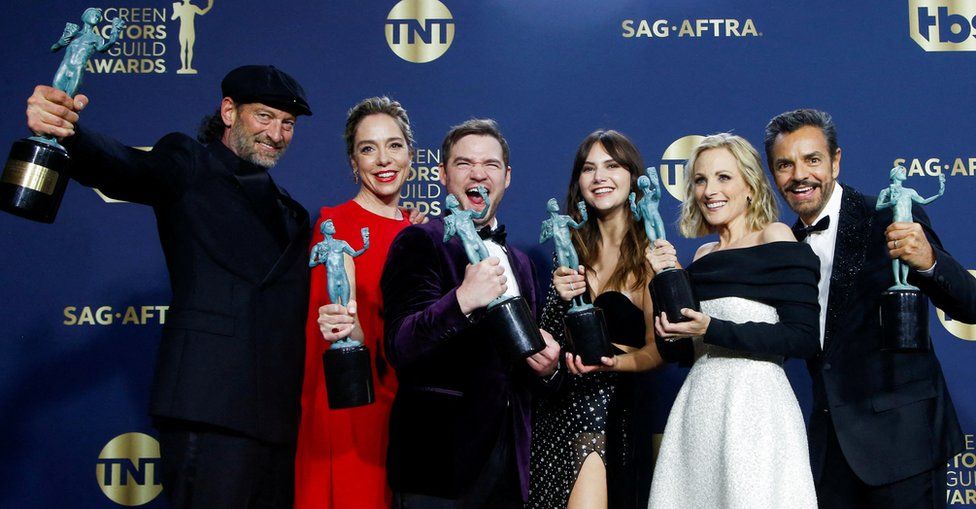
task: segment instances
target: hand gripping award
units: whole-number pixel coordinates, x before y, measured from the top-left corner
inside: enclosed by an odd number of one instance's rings
[[[497,338],[496,344],[502,355],[511,360],[526,358],[544,349],[545,343],[537,327],[527,302],[520,296],[507,296],[503,294],[489,303],[485,314],[482,318],[494,332]],[[476,189],[484,202],[484,208],[479,212],[461,209],[458,198],[451,193],[446,197],[445,205],[451,213],[444,218],[444,243],[448,242],[455,235],[460,239],[470,263],[476,264],[489,257],[489,253],[478,233],[474,221],[483,217],[492,206],[485,188],[480,186]]]
[[[588,302],[585,294],[573,298],[571,306],[564,318],[566,337],[573,352],[580,356],[585,365],[602,365],[601,358],[613,356],[603,310]],[[540,244],[552,238],[555,246],[557,265],[576,271],[579,266],[579,259],[571,239],[570,228],[579,230],[588,219],[585,202],[581,201],[576,205],[581,215],[579,223],[567,215],[558,214],[558,202],[553,198],[547,202],[547,208],[550,218],[543,221],[540,237]]]
[[[374,393],[369,349],[359,341],[346,337],[333,342],[331,346],[323,355],[325,376],[329,406],[334,409],[350,408],[369,404],[374,401]],[[331,303],[348,306],[350,298],[350,285],[345,266],[345,254],[355,258],[363,254],[369,247],[369,228],[361,228],[363,248],[357,251],[352,250],[348,243],[333,237],[336,231],[332,219],[323,222],[320,229],[325,239],[312,247],[309,264],[310,268],[323,263],[326,268],[328,293]]]
[[[651,280],[650,291],[654,304],[656,316],[665,311],[669,323],[685,322],[691,319],[681,314],[681,309],[686,308],[700,311],[699,301],[691,284],[690,275],[683,269],[670,267],[656,274]],[[666,240],[664,223],[658,210],[661,197],[660,184],[655,167],[648,167],[643,175],[638,178],[638,186],[644,195],[638,201],[636,198],[636,193],[632,192],[629,197],[631,210],[635,220],[643,222],[646,235],[651,245],[658,239]]]
[[[64,147],[52,136],[34,136],[14,142],[0,180],[0,210],[35,221],[50,223],[54,221],[68,182],[66,171],[70,164],[70,158]],[[124,23],[121,18],[114,18],[108,33],[108,40],[101,37],[95,30],[96,25],[102,21],[102,10],[97,8],[87,8],[82,15],[83,29],[72,23],[67,23],[61,37],[51,48],[52,53],[66,47],[65,55],[55,74],[53,87],[63,91],[71,98],[76,95],[81,84],[86,64],[94,52],[104,52],[116,43]]]
[[[931,346],[928,332],[928,300],[920,289],[908,283],[909,265],[896,257],[892,262],[892,267],[895,284],[882,293],[880,309],[880,317],[882,328],[882,350],[910,352],[930,350]],[[876,206],[878,211],[889,207],[893,209],[892,222],[913,222],[912,207],[913,202],[924,205],[930,203],[943,195],[945,190],[945,174],[939,174],[940,186],[938,194],[926,199],[921,198],[915,190],[901,186],[908,176],[905,166],[896,166],[890,172],[890,185],[880,192]]]

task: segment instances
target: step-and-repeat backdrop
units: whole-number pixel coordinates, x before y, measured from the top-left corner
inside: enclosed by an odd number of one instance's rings
[[[316,115],[300,118],[290,151],[272,173],[310,211],[349,199],[355,192],[341,137],[346,110],[363,97],[386,94],[400,100],[409,111],[419,143],[402,202],[439,216],[444,195],[437,180],[441,138],[450,126],[471,117],[497,118],[512,147],[512,183],[500,213],[515,244],[532,254],[541,274],[547,273],[551,247],[536,244],[547,198],[565,196],[573,155],[583,136],[598,128],[616,128],[634,139],[648,165],[658,166],[666,189],[661,214],[676,219],[683,162],[698,136],[731,130],[761,147],[763,127],[771,116],[798,107],[814,107],[833,113],[844,153],[840,180],[873,194],[885,186],[891,166],[902,163],[910,170],[907,184],[925,195],[935,194],[940,173],[947,177],[945,196],[927,208],[946,246],[964,266],[976,269],[973,206],[976,195],[976,100],[976,0],[891,0],[886,2],[715,0],[504,1],[446,0],[296,1],[221,0],[139,1],[19,0],[7,3],[0,24],[3,41],[0,88],[0,139],[4,144],[26,135],[25,100],[36,83],[49,84],[62,55],[48,51],[68,22],[78,23],[85,7],[103,8],[102,32],[117,17],[127,21],[119,45],[91,59],[82,89],[92,99],[83,122],[132,146],[148,147],[171,130],[194,133],[200,119],[219,104],[219,82],[228,69],[247,63],[273,63],[303,82]],[[146,410],[154,356],[170,296],[166,270],[150,208],[112,200],[72,182],[55,225],[44,225],[0,215],[0,445],[0,507],[112,507],[117,504],[165,507],[158,476],[158,446]],[[933,338],[965,432],[976,433],[976,328],[931,309]],[[641,376],[639,467],[649,484],[653,450],[686,370],[672,366]],[[966,452],[950,461],[947,481],[950,506],[976,504],[976,442],[969,438]],[[801,362],[786,365],[804,412],[810,412],[810,381]],[[679,239],[673,223],[668,230],[686,264],[701,240]]]

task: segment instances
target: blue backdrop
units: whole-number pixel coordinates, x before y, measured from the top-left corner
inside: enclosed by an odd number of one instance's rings
[[[355,193],[341,138],[346,109],[365,96],[387,94],[401,101],[410,113],[418,140],[415,174],[404,190],[404,200],[437,213],[443,198],[434,173],[440,142],[448,127],[473,116],[497,118],[512,147],[512,183],[500,212],[515,244],[529,252],[547,274],[550,247],[536,244],[547,197],[564,197],[575,148],[585,135],[597,128],[619,129],[634,140],[649,165],[666,167],[669,187],[688,149],[666,149],[685,136],[732,130],[761,147],[763,126],[775,113],[810,106],[833,113],[843,153],[840,180],[873,194],[887,184],[887,173],[896,161],[910,167],[909,185],[927,196],[936,192],[938,172],[947,174],[947,193],[928,210],[946,247],[965,267],[976,268],[971,221],[976,189],[976,121],[972,88],[976,75],[976,1],[894,0],[890,2],[714,0],[511,1],[413,0],[415,11],[443,21],[430,24],[392,11],[397,1],[217,0],[206,14],[175,16],[172,1],[121,1],[101,4],[107,21],[119,16],[129,21],[120,47],[96,58],[81,90],[92,98],[82,122],[133,146],[148,147],[170,130],[194,133],[199,120],[219,104],[219,81],[230,68],[247,63],[272,63],[294,75],[305,86],[315,116],[300,119],[292,147],[272,175],[315,215],[321,205],[344,202]],[[0,507],[113,507],[118,501],[164,508],[164,496],[154,497],[151,448],[134,454],[132,445],[153,443],[126,433],[155,434],[145,413],[157,340],[169,298],[167,275],[150,208],[104,201],[96,192],[71,183],[55,225],[43,225],[0,215],[0,285],[3,289],[0,350]],[[92,1],[10,1],[1,20],[5,77],[0,82],[0,138],[8,143],[25,135],[24,103],[35,83],[49,84],[60,59],[46,50]],[[932,309],[932,335],[965,432],[976,431],[975,328],[941,317]],[[687,370],[671,366],[643,376],[640,448],[649,452]],[[976,504],[976,451],[969,450],[949,464],[950,505]],[[810,411],[810,382],[802,364],[790,362],[787,368],[805,413]],[[193,24],[193,73],[180,73],[180,33]],[[702,240],[675,239],[685,263]],[[676,218],[679,201],[666,193],[661,214]],[[417,63],[420,47],[441,55],[429,62]],[[136,476],[123,487],[113,464]],[[639,466],[647,482],[653,462],[647,453]]]

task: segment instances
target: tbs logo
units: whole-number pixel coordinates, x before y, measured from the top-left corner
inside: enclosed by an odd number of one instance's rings
[[[914,41],[926,51],[976,51],[976,0],[953,1],[949,0],[909,0],[910,35]]]

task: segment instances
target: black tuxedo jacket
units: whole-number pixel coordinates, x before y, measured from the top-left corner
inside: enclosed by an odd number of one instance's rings
[[[64,142],[73,160],[71,176],[84,185],[98,188],[109,197],[152,206],[156,215],[158,231],[167,264],[173,296],[158,353],[150,410],[154,416],[208,423],[271,442],[290,443],[296,439],[305,345],[304,333],[308,286],[307,248],[309,241],[309,217],[306,210],[281,190],[264,196],[266,203],[246,192],[235,172],[258,170],[219,143],[204,146],[182,134],[170,134],[159,140],[151,152],[140,151],[81,128]],[[278,213],[279,217],[269,217],[268,212]]]
[[[511,428],[523,497],[527,496],[530,429],[530,389],[542,388],[542,383],[523,361],[508,363],[499,355],[485,326],[478,322],[479,310],[469,318],[462,314],[455,295],[469,261],[457,236],[443,243],[444,220],[435,219],[426,224],[410,226],[400,233],[391,246],[381,280],[384,306],[386,355],[396,370],[399,386],[392,409],[387,467],[390,484],[395,491],[451,498],[462,497],[476,479],[489,456],[504,425]],[[539,304],[533,268],[529,259],[517,249],[508,247],[508,258],[521,293],[534,312]]]
[[[892,210],[875,211],[876,197],[866,196],[844,185],[828,300],[823,353],[807,363],[813,379],[814,407],[809,429],[809,442],[814,476],[818,483],[823,474],[828,419],[832,420],[841,448],[851,468],[865,483],[875,486],[894,482],[936,467],[963,448],[960,426],[935,352],[911,353],[882,352],[879,313],[880,296],[894,281],[884,233],[892,218]],[[935,253],[937,263],[932,277],[925,277],[912,270],[908,281],[922,289],[935,305],[955,319],[970,323],[976,322],[976,280],[944,250],[922,207],[913,207],[914,219],[922,225]]]

